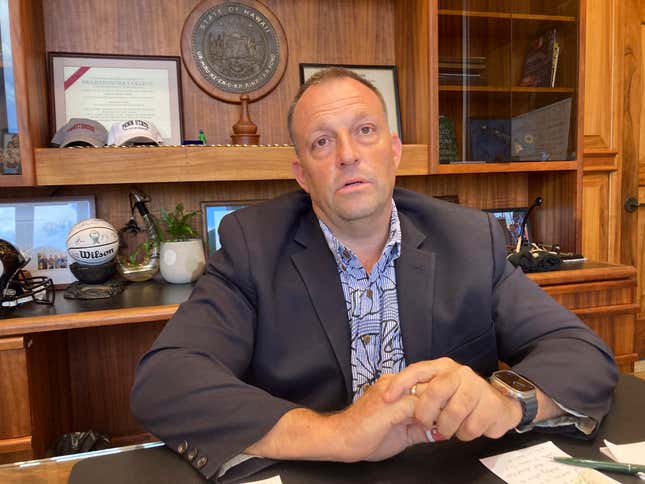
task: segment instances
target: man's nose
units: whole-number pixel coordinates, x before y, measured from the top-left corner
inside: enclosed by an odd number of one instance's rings
[[[358,160],[358,156],[354,142],[350,134],[346,133],[340,133],[337,138],[337,146],[338,160],[341,165],[355,164]]]

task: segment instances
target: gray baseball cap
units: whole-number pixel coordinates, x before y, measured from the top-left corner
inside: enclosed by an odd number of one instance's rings
[[[105,127],[97,121],[85,118],[72,118],[56,132],[55,136],[51,140],[52,144],[59,147],[74,146],[88,146],[101,147],[107,145],[108,133]]]

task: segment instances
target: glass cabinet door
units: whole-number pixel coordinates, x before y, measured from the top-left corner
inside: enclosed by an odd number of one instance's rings
[[[439,163],[535,162],[575,160],[576,144],[578,57],[578,0],[439,0],[438,24],[439,76]]]

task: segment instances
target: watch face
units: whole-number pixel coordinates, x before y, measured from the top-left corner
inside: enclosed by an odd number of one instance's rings
[[[535,390],[535,386],[525,379],[518,375],[510,371],[500,371],[496,373],[496,377],[503,382],[515,390],[522,392],[529,392]]]

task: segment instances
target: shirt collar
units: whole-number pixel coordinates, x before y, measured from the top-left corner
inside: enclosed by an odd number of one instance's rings
[[[392,198],[392,208],[390,222],[389,234],[380,259],[377,265],[380,272],[389,262],[398,258],[400,254],[401,236],[400,222],[397,209],[394,201]],[[344,246],[333,234],[330,228],[320,219],[317,219],[322,230],[328,245],[336,261],[337,265],[340,270],[344,271],[348,268],[360,268],[361,264],[350,249]]]

